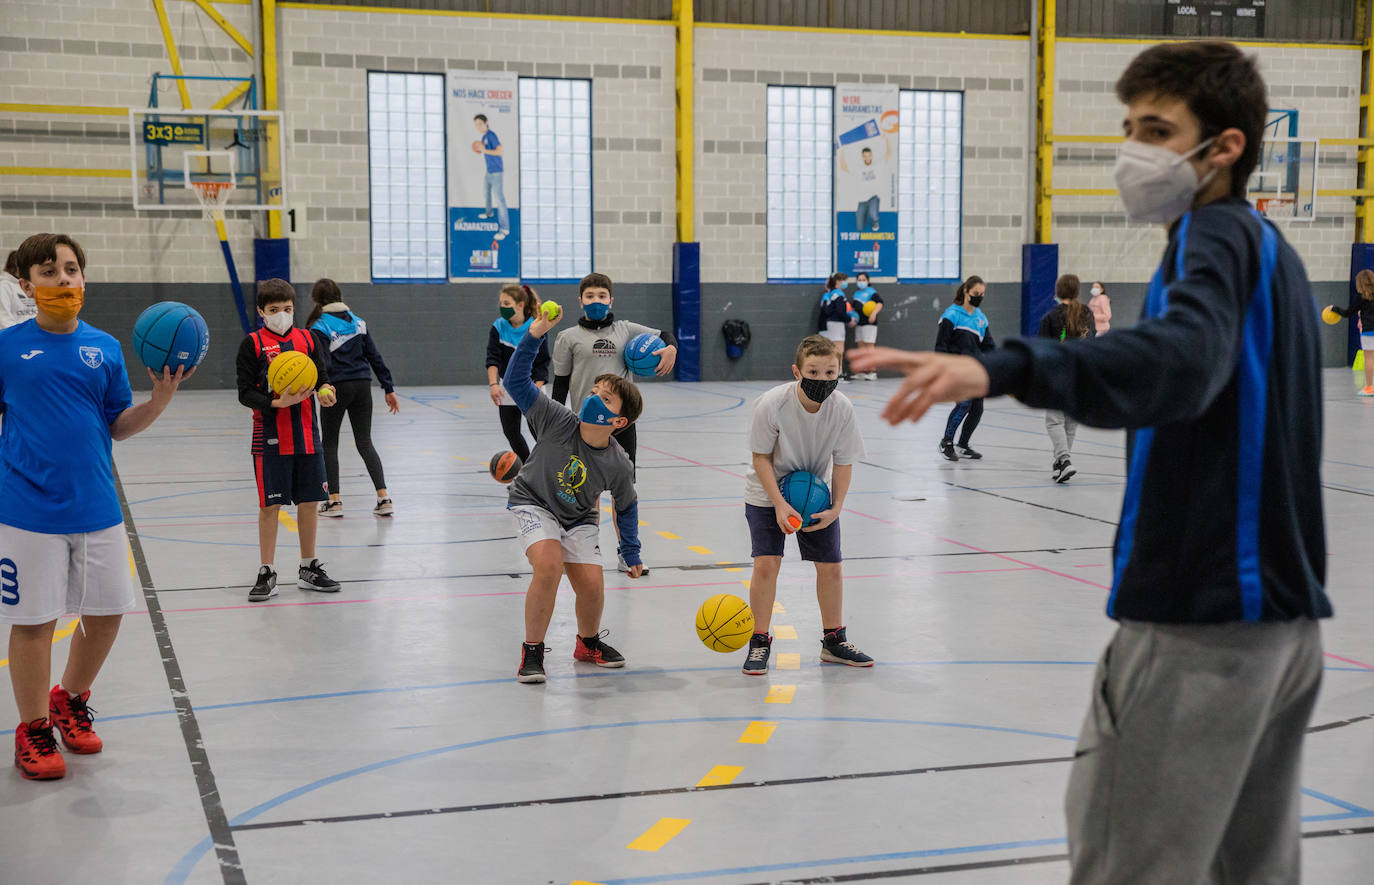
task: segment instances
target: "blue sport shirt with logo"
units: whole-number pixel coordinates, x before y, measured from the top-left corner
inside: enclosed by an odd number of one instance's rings
[[[486,153],[484,157],[486,164],[486,172],[491,173],[503,173],[503,156]],[[482,145],[486,150],[490,151],[500,147],[501,142],[494,132],[488,130],[481,138]]]
[[[81,320],[72,334],[45,332],[34,319],[0,331],[0,401],[5,412],[0,430],[0,523],[33,532],[51,534],[89,533],[121,524],[122,514],[113,477],[111,426],[132,403],[132,394],[119,341]]]

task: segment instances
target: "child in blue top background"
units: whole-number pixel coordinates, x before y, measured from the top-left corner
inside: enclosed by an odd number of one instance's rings
[[[529,459],[530,449],[520,429],[521,411],[514,403],[506,404],[507,393],[501,384],[512,354],[527,331],[534,316],[538,313],[540,302],[536,293],[530,286],[511,284],[501,290],[499,298],[500,317],[494,321],[490,331],[485,364],[489,380],[489,393],[493,402],[497,406],[503,432],[512,450],[523,462]],[[533,364],[532,379],[540,390],[547,384],[551,359],[546,339],[541,339]],[[537,434],[532,423],[530,427],[531,436],[537,440]]]
[[[954,302],[941,317],[934,350],[939,352],[974,356],[995,349],[995,343],[989,329],[989,321],[979,307],[985,294],[985,282],[974,274],[966,279],[956,291]],[[983,413],[982,397],[957,403],[949,417],[939,450],[947,460],[957,461],[961,458],[975,460],[981,459],[982,455],[970,447],[970,440],[980,421]],[[954,442],[954,435],[962,421],[963,427],[957,446]]]
[[[877,318],[884,305],[882,298],[871,285],[869,275],[865,272],[860,272],[856,274],[856,290],[852,296],[853,314],[857,323],[855,327],[856,347],[861,351],[876,347]],[[878,374],[874,371],[853,376],[867,380],[876,380]],[[865,313],[865,306],[872,303],[872,311]]]
[[[827,280],[821,299],[819,334],[836,343],[842,354],[845,343],[846,327],[856,325],[856,318],[851,315],[851,306],[844,292],[848,276],[841,272],[833,273]],[[843,376],[843,359],[840,372]]]
[[[335,387],[337,399],[333,405],[321,408],[322,438],[330,499],[319,506],[320,515],[337,518],[343,516],[339,474],[338,448],[344,416],[349,419],[356,446],[377,492],[373,516],[385,517],[393,514],[394,508],[387,489],[381,459],[371,440],[372,410],[371,377],[375,374],[383,390],[389,413],[398,414],[399,404],[391,374],[375,344],[365,321],[343,303],[340,287],[331,279],[321,278],[311,290],[315,306],[305,324],[316,336],[329,359],[331,384]]]

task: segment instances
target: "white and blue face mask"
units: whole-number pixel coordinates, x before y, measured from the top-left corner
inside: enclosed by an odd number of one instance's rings
[[[605,302],[591,302],[583,306],[584,315],[590,320],[595,321],[604,320],[610,311],[610,305]]]
[[[610,426],[617,416],[597,394],[590,394],[583,400],[579,414],[580,422],[601,426]]]

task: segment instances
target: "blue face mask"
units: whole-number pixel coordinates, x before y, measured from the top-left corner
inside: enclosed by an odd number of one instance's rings
[[[604,319],[610,311],[610,304],[602,302],[593,302],[583,306],[583,310],[586,317],[593,321],[599,321]]]
[[[603,426],[609,426],[617,416],[597,394],[590,394],[583,400],[579,414],[580,422]]]

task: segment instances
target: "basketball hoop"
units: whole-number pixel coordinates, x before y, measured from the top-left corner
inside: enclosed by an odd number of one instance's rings
[[[223,209],[236,186],[233,181],[215,181],[204,180],[190,182],[199,202],[207,216],[215,217]]]
[[[1295,200],[1287,197],[1256,198],[1256,210],[1270,219],[1291,219],[1295,217]]]

